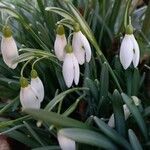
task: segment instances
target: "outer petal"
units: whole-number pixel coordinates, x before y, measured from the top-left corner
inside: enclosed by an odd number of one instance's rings
[[[127,69],[130,65],[133,59],[133,44],[131,39],[131,35],[125,35],[125,36],[121,44],[120,51],[120,55],[119,55],[121,63],[124,69]]]
[[[62,150],[75,150],[75,141],[72,140],[64,136],[60,133],[60,130],[57,135],[57,138],[60,146]]]
[[[55,54],[60,61],[63,61],[64,59],[65,53],[64,49],[67,43],[65,35],[58,35],[57,33],[56,38],[54,44],[54,46]]]
[[[130,112],[126,104],[124,105],[123,106],[124,113],[125,119],[126,120],[127,120],[130,114]],[[115,126],[114,114],[112,114],[108,122],[108,126],[112,127],[113,129]]]
[[[11,69],[15,69],[17,67],[17,63],[13,64],[13,60],[17,58],[18,56],[17,46],[12,36],[8,38],[2,37],[1,46],[1,50],[4,62],[9,66],[7,67],[13,68]]]
[[[74,54],[72,54],[73,63],[74,67],[74,81],[76,85],[77,85],[79,81],[80,71],[78,62]]]
[[[81,65],[84,64],[85,60],[85,50],[83,49],[83,45],[82,44],[80,32],[75,32],[73,35],[72,43],[73,51],[77,59],[79,64]]]
[[[80,30],[80,35],[83,47],[85,51],[86,57],[86,62],[89,62],[91,59],[91,48],[89,43],[87,39],[82,33]]]
[[[134,52],[133,59],[133,63],[134,67],[137,67],[138,66],[140,57],[140,53],[139,46],[134,36],[135,35],[132,35],[132,39]]]
[[[35,95],[37,95],[40,102],[42,102],[44,98],[44,87],[42,82],[39,77],[35,78],[31,78],[31,85],[34,90],[35,88],[35,90],[37,94]]]
[[[39,109],[40,107],[40,102],[36,96],[31,86],[32,85],[28,85],[28,87],[22,88],[21,87],[20,94],[20,101],[22,105],[23,108],[30,108]]]
[[[68,88],[71,87],[72,83],[73,83],[74,75],[74,67],[72,57],[72,53],[70,54],[71,53],[67,53],[65,56],[63,66],[63,76],[66,84]]]

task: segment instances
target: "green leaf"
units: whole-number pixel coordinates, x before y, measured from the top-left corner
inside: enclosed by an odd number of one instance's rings
[[[89,90],[86,88],[73,88],[68,90],[67,90],[54,97],[47,105],[45,108],[45,110],[51,111],[56,105],[57,104],[62,100],[63,100],[63,99],[66,95],[75,91],[82,90]]]
[[[140,74],[138,69],[136,68],[135,68],[133,73],[132,82],[132,95],[137,95],[139,89],[140,81]]]
[[[63,17],[72,21],[73,23],[74,21],[73,16],[68,12],[63,9],[55,7],[46,7],[45,9],[46,11],[50,11],[58,14]]]
[[[140,112],[136,106],[131,98],[126,95],[127,94],[122,93],[121,95],[123,99],[123,100],[126,104],[132,114],[140,129],[143,134],[144,138],[147,140],[148,139],[147,128],[143,118]]]
[[[32,109],[24,109],[24,112],[31,115],[34,118],[38,120],[41,120],[47,122],[47,123],[55,125],[57,127],[74,127],[85,128],[90,129],[91,127],[87,125],[86,124],[81,122],[77,120],[71,119],[73,118],[66,117],[62,115],[56,114],[58,113],[50,112],[46,111],[41,109],[40,110]]]
[[[90,130],[85,129],[71,128],[65,128],[67,129],[63,129],[59,130],[59,133],[64,136],[69,138],[77,142],[91,145],[106,149],[111,149],[116,150],[117,148],[108,138],[101,134]]]
[[[109,76],[108,67],[106,62],[104,62],[102,66],[101,74],[100,79],[100,94],[101,98],[103,95],[104,97],[107,96],[108,92],[109,84]]]
[[[134,132],[132,129],[130,129],[128,130],[129,140],[130,142],[133,150],[143,150],[142,146],[141,145]]]
[[[127,139],[125,139],[120,135],[113,129],[111,128],[100,119],[95,116],[94,119],[94,120],[98,126],[101,131],[102,132],[110,138],[112,139],[110,140],[112,140],[119,145],[122,146],[128,150],[131,150],[130,145],[126,140]]]
[[[98,89],[95,82],[88,78],[86,78],[85,83],[89,89],[89,90],[96,101],[97,99],[98,101],[98,99],[99,95],[98,97],[99,92],[98,94]]]
[[[120,94],[116,89],[113,94],[112,102],[114,115],[115,123],[115,127],[118,133],[125,137],[126,133],[125,119],[124,114],[123,107],[123,103],[122,98]]]
[[[44,146],[42,147],[34,148],[31,150],[60,150],[60,147],[58,146]]]

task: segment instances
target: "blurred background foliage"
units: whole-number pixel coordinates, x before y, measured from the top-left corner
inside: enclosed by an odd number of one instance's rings
[[[25,145],[25,149],[43,150],[52,149],[60,149],[56,137],[56,129],[51,118],[60,117],[64,112],[64,116],[68,116],[81,122],[85,122],[90,126],[96,127],[99,132],[107,137],[108,141],[113,141],[113,144],[119,148],[127,149],[131,146],[131,149],[137,149],[133,146],[139,145],[139,148],[148,149],[150,145],[149,130],[150,132],[150,122],[149,118],[150,114],[150,66],[149,68],[150,60],[150,1],[132,0],[129,6],[129,14],[132,19],[132,23],[135,29],[134,34],[140,46],[141,56],[139,67],[134,69],[131,67],[125,71],[121,65],[118,56],[121,40],[124,35],[124,27],[123,27],[125,11],[127,6],[127,0],[70,0],[69,2],[60,0],[0,0],[0,35],[2,35],[2,29],[8,16],[13,16],[9,22],[13,30],[13,35],[17,43],[18,49],[30,48],[31,55],[23,55],[23,51],[20,51],[20,58],[21,62],[18,67],[14,70],[9,69],[4,63],[1,56],[0,61],[0,122],[0,135],[4,134],[8,137],[12,137],[8,141],[14,139]],[[56,60],[53,61],[45,59],[37,63],[35,67],[44,85],[45,91],[45,97],[41,107],[46,110],[46,114],[42,110],[41,112],[27,111],[32,116],[21,113],[21,108],[19,100],[19,96],[20,84],[19,86],[20,71],[24,60],[27,60],[34,52],[36,48],[45,52],[54,54],[53,48],[56,32],[57,22],[63,18],[56,13],[45,11],[45,7],[57,7],[66,10],[70,13],[67,4],[71,1],[75,7],[76,7],[91,29],[101,50],[108,61],[124,93],[124,95],[115,90],[117,87],[110,74],[107,63],[103,62],[92,44],[92,58],[91,62],[81,66],[80,83],[78,88],[73,87],[68,90],[64,82],[62,74],[61,63]],[[125,102],[132,111],[129,119],[125,123],[122,106]],[[112,113],[115,113],[115,117],[116,129],[109,128],[104,122],[107,122]],[[139,98],[141,102],[139,106],[131,105],[132,101],[131,96],[135,96]],[[30,75],[32,60],[24,72],[25,77],[30,79]],[[78,149],[93,149],[97,147],[82,144],[78,144]],[[31,116],[44,121],[41,128],[36,127],[36,123]],[[70,120],[68,124],[66,123],[65,127],[77,127],[76,124],[72,126]],[[79,138],[81,134],[75,136],[80,143],[87,143]],[[71,30],[65,27],[66,35],[70,34]],[[121,145],[117,142],[117,138],[123,138]],[[59,116],[51,116],[51,110]],[[129,147],[125,146],[126,141],[130,145]],[[108,134],[105,130],[111,131]],[[61,125],[61,121],[57,124]],[[74,133],[78,133],[75,129]],[[97,116],[94,118],[90,116]],[[89,145],[95,145],[91,143]]]

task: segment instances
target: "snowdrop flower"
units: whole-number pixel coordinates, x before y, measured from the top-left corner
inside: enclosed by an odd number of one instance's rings
[[[61,130],[59,130],[57,136],[58,141],[60,146],[62,150],[73,150],[77,149],[75,148],[76,146],[75,145],[75,141],[68,138],[63,135],[62,136]]]
[[[13,69],[15,69],[16,68],[18,63],[16,63],[14,64],[13,62],[18,56],[17,46],[13,37],[12,36],[12,32],[9,26],[5,26],[3,29],[3,34],[1,44],[1,51],[4,62],[8,65],[7,66]]]
[[[31,87],[34,89],[39,101],[42,102],[44,98],[44,87],[42,82],[40,78],[39,78],[37,73],[36,70],[32,69],[31,74]]]
[[[66,52],[65,59],[64,57],[63,70],[63,76],[66,84],[68,88],[71,87],[71,86],[73,82],[74,81],[76,85],[78,84],[79,80],[79,73],[80,75],[79,65],[77,60],[73,52],[72,46],[69,44],[67,44],[65,48]]]
[[[27,79],[23,77],[21,77],[20,81],[21,85],[20,96],[20,101],[23,108],[28,108],[39,109],[40,107],[40,102],[37,96],[35,91],[32,86],[28,83]]]
[[[54,49],[56,57],[61,61],[65,60],[64,59],[65,53],[64,49],[67,43],[66,37],[65,36],[64,27],[62,25],[58,25],[57,30],[56,38],[54,44]]]
[[[124,69],[127,69],[133,61],[133,66],[136,67],[138,66],[140,57],[140,53],[139,46],[133,34],[133,27],[130,25],[128,25],[126,31],[126,33],[122,41],[120,49],[120,60],[122,65]]]
[[[130,112],[126,104],[124,104],[123,107],[124,114],[125,118],[125,120],[127,120],[131,113]],[[115,127],[115,125],[114,114],[112,114],[108,122],[108,125],[113,128]],[[140,101],[136,96],[132,96],[132,99],[135,105],[138,106],[139,106],[140,102]]]
[[[85,61],[88,62],[91,60],[91,48],[89,43],[86,37],[85,36],[80,30],[79,24],[75,24],[73,36],[72,43],[74,53],[77,59],[79,64],[81,65],[85,63]]]

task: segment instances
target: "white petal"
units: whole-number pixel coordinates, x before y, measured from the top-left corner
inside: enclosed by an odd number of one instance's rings
[[[73,83],[74,75],[74,67],[72,57],[72,53],[70,54],[71,53],[67,53],[65,56],[63,66],[63,76],[66,84],[68,88],[71,87],[72,83]]]
[[[123,104],[124,116],[125,116],[125,120],[127,120],[130,114],[130,112],[126,104],[124,106]],[[110,126],[112,128],[116,127],[115,126],[114,114],[112,114],[108,122],[108,126]]]
[[[40,107],[40,102],[36,96],[31,86],[29,84],[28,87],[22,88],[21,87],[20,94],[20,101],[23,108],[30,108],[39,109]]]
[[[134,67],[137,67],[138,66],[140,57],[140,53],[139,46],[134,36],[135,35],[132,35],[132,39],[134,52],[133,59],[133,63]]]
[[[57,138],[60,146],[62,150],[75,150],[75,141],[72,140],[64,136],[60,133],[60,130],[57,135]]]
[[[131,39],[131,35],[125,35],[124,39],[122,41],[120,49],[120,55],[119,55],[121,63],[124,69],[127,69],[130,65],[133,59],[133,44]]]
[[[77,59],[79,64],[81,65],[84,64],[85,60],[85,51],[82,46],[84,46],[82,44],[80,32],[75,32],[73,35],[72,43],[73,51]]]
[[[18,56],[17,46],[15,42],[15,41],[12,36],[8,38],[2,37],[1,46],[1,50],[4,62],[9,66],[7,67],[13,68],[11,69],[15,69],[17,67],[17,63],[13,64],[13,60],[17,58]]]
[[[114,115],[113,113],[109,119],[108,123],[108,127],[109,126],[112,128],[116,127],[115,126]]]
[[[80,30],[80,35],[83,47],[85,51],[86,58],[86,62],[89,62],[91,59],[91,48],[89,42],[85,36],[83,35],[81,31]]]
[[[80,73],[79,65],[77,59],[73,53],[72,56],[74,68],[74,81],[76,85],[79,83],[79,79]]]
[[[54,44],[54,48],[56,57],[61,61],[65,60],[64,59],[65,53],[64,49],[67,43],[67,41],[65,35],[58,35],[57,33],[56,38]]]
[[[31,78],[31,85],[33,89],[35,89],[37,94],[35,95],[38,96],[39,101],[42,102],[44,98],[44,87],[42,82],[39,77],[35,78]]]

